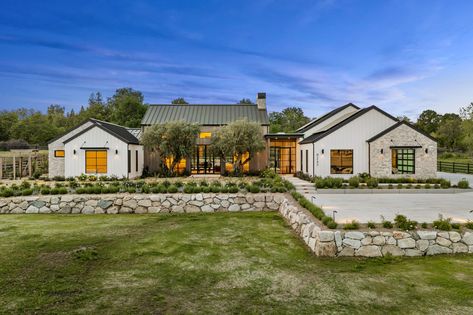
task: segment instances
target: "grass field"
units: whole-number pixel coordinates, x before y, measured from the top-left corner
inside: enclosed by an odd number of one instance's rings
[[[376,314],[400,313],[405,314],[473,314],[473,258],[469,256],[434,257],[411,259],[321,259],[313,256],[276,213],[220,213],[205,215],[117,215],[113,216],[7,215],[0,216],[0,313],[41,314],[45,313],[68,314],[198,313],[202,314],[249,313],[274,313],[311,314],[315,313]]]

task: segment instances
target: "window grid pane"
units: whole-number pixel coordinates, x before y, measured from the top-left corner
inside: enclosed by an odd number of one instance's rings
[[[88,150],[85,152],[86,162],[86,173],[101,173],[99,174],[107,173],[107,151],[101,150]]]
[[[392,149],[392,174],[415,174],[415,149]]]

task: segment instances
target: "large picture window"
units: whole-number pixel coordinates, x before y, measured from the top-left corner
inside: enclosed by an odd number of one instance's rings
[[[353,174],[353,150],[331,150],[331,174]]]
[[[403,149],[397,148],[399,149],[392,149],[392,174],[415,174],[415,149],[411,148],[401,148]]]
[[[103,150],[88,150],[85,152],[86,158],[86,173],[100,174],[107,173],[107,151]]]

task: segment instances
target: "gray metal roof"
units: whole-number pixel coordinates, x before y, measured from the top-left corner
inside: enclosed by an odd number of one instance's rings
[[[269,121],[267,111],[258,109],[256,104],[191,104],[160,104],[158,105],[149,105],[147,110],[141,122],[142,125],[146,125],[163,124],[170,121],[176,121],[181,120],[192,123],[196,123],[200,125],[224,125],[239,119],[245,118],[249,121],[256,122],[262,125],[269,125]]]

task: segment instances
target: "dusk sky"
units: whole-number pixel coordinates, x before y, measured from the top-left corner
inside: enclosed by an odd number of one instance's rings
[[[147,103],[167,103],[180,96],[192,103],[234,103],[243,98],[255,99],[257,91],[267,92],[268,110],[275,111],[290,106],[301,106],[309,117],[317,116],[337,106],[352,102],[360,106],[376,105],[396,115],[405,115],[415,118],[423,109],[432,108],[442,113],[455,111],[473,101],[473,1],[349,1],[337,0],[315,1],[255,1],[3,1],[0,16],[0,109],[28,107],[44,111],[50,103],[76,109],[86,104],[91,92],[100,91],[105,96],[111,96],[116,88],[131,87],[143,92]]]

